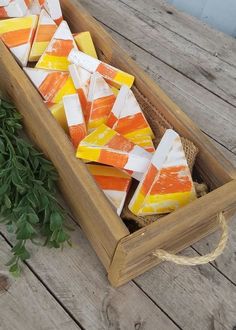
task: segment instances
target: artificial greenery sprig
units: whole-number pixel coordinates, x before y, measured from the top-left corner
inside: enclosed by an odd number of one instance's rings
[[[21,116],[10,103],[0,100],[0,218],[0,222],[5,223],[7,228],[8,232],[15,234],[16,241],[11,251],[13,255],[12,259],[7,264],[11,273],[16,276],[20,274],[20,262],[24,261],[30,258],[30,254],[27,247],[27,241],[37,243],[37,238],[44,238],[45,245],[52,247],[59,248],[66,242],[70,243],[70,238],[64,227],[65,212],[55,197],[56,189],[57,174],[51,162],[44,158],[42,153],[38,151],[29,143],[19,135],[22,126],[20,122]]]

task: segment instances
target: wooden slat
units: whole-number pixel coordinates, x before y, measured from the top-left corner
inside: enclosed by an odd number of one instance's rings
[[[78,226],[68,219],[67,222],[69,226],[74,227],[74,231],[71,232],[73,247],[71,248],[66,246],[62,251],[58,250],[32,246],[32,257],[29,261],[30,266],[47,287],[73,316],[76,321],[86,330],[95,329],[103,330],[110,329],[155,329],[157,324],[161,329],[176,330],[177,328],[173,322],[160,310],[158,306],[151,301],[134,283],[130,283],[117,290],[112,289],[108,281],[104,269],[95,254],[89,243]],[[19,303],[23,301],[29,304],[31,300],[31,295],[24,299],[19,296]],[[38,328],[30,327],[27,328],[22,326],[16,329],[23,330],[38,330]],[[22,288],[26,291],[27,285],[24,281],[25,273],[22,276]],[[10,312],[10,308],[3,305],[3,311]],[[45,312],[45,322],[51,311]],[[5,228],[1,225],[0,229],[6,234]],[[20,291],[16,286],[16,291],[20,296]],[[6,327],[2,329],[0,324],[0,330],[8,330]],[[64,329],[58,325],[58,330]],[[68,326],[67,330],[73,329]],[[37,300],[37,293],[34,299]],[[35,307],[36,312],[37,303]]]
[[[140,12],[144,13],[153,21],[163,26],[174,33],[200,48],[208,52],[213,56],[218,58],[232,66],[236,66],[236,43],[234,38],[211,27],[208,24],[204,23],[198,19],[177,9],[164,0],[147,0],[144,2],[141,0],[131,1],[133,0],[121,0],[121,2],[126,4]]]
[[[85,5],[94,12],[96,11],[96,17],[112,28],[142,47],[148,51],[156,57],[199,84],[209,90],[218,95],[227,102],[236,106],[235,90],[236,84],[235,80],[236,72],[236,68],[231,65],[212,55],[208,52],[175,33],[167,29],[156,21],[152,19],[152,13],[147,9],[138,11],[128,6],[122,1],[116,0],[112,0],[108,2],[105,0],[97,0],[89,1],[81,0],[81,3]],[[122,17],[122,24],[119,18]]]
[[[28,134],[33,140],[53,162],[59,173],[60,179],[60,186],[77,219],[93,245],[102,262],[106,268],[108,267],[118,241],[129,233],[129,232],[121,220],[115,213],[102,192],[98,187],[84,165],[80,160],[76,159],[74,150],[67,136],[44,105],[41,98],[19,66],[18,66],[13,58],[2,42],[0,42],[0,88],[7,93],[23,116],[25,126]]]
[[[180,109],[174,102],[170,100],[164,92],[134,63],[112,39],[101,26],[84,11],[77,1],[62,1],[62,6],[65,18],[70,17],[70,25],[73,31],[76,29],[83,30],[87,29],[91,32],[97,48],[103,55],[107,61],[116,66],[135,75],[136,79],[136,85],[141,92],[154,104],[155,104],[160,112],[164,114],[168,121],[173,124],[175,128],[179,133],[193,141],[201,150],[200,156],[198,158],[198,169],[202,177],[213,186],[218,186],[229,181],[236,176],[236,173],[234,168],[213,146],[209,141],[185,114]],[[213,176],[209,177],[209,173],[215,174]]]
[[[109,273],[109,278],[112,284],[116,286],[124,283],[161,262],[151,254],[155,249],[160,248],[175,253],[180,251],[218,228],[218,224],[214,215],[224,210],[228,211],[236,209],[236,180],[217,189],[187,206],[172,213],[160,219],[156,222],[134,233],[128,237],[121,240],[117,247]]]
[[[6,266],[4,266],[9,260],[11,256],[9,246],[0,235],[0,317],[0,330],[16,330],[31,329],[38,330],[42,329],[59,330],[69,330],[81,329],[68,315],[27,267],[23,267],[23,272],[21,277],[17,279],[13,279],[9,274]]]
[[[169,263],[164,263],[159,266],[137,278],[136,282],[154,301],[158,301],[160,307],[167,311],[170,316],[179,324],[180,328],[188,330],[204,330],[209,329],[220,330],[233,329],[235,325],[236,287],[231,283],[220,273],[210,265],[206,265],[193,267],[182,267]],[[190,248],[183,252],[187,256],[198,256]]]

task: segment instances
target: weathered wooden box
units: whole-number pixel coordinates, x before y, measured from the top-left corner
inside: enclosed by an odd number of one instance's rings
[[[196,166],[197,173],[211,188],[211,192],[187,206],[134,233],[130,234],[122,220],[116,214],[103,194],[98,188],[82,162],[75,158],[73,147],[68,138],[44,105],[40,96],[4,45],[0,41],[0,88],[10,97],[24,117],[25,126],[29,135],[53,162],[60,174],[60,188],[78,221],[91,243],[107,271],[109,279],[113,286],[121,285],[158,264],[160,260],[153,256],[154,249],[160,248],[175,253],[187,247],[218,228],[217,214],[223,210],[228,218],[236,207],[236,171],[230,163],[221,155],[200,130],[137,65],[117,44],[109,35],[81,6],[77,0],[61,0],[63,13],[73,32],[89,30],[93,37],[100,58],[107,62],[136,76],[135,87],[156,109],[150,107],[146,114],[149,121],[167,120],[181,136],[185,137],[194,142],[200,151]]]

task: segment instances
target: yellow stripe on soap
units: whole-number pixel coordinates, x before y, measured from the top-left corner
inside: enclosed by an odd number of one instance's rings
[[[86,159],[92,161],[97,161],[99,159],[100,153],[100,149],[94,148],[92,148],[81,146],[80,145],[77,151],[76,156],[78,158]]]
[[[57,104],[56,104],[50,107],[50,110],[52,114],[57,121],[63,129],[67,132],[68,132],[67,120],[66,117],[63,104],[61,103]]]
[[[66,57],[60,56],[56,56],[52,55],[44,54],[37,64],[36,67],[37,68],[45,69],[49,70],[68,71],[68,67],[70,64]]]
[[[112,138],[114,136],[117,134],[114,130],[108,129],[109,128],[104,129],[104,125],[102,125],[95,130],[97,131],[95,131],[89,135],[84,139],[84,143],[86,143],[99,146],[103,146],[107,144]]]
[[[31,50],[30,59],[30,61],[37,61],[46,49],[48,45],[49,42],[35,42]]]
[[[11,31],[17,31],[23,29],[28,29],[32,28],[32,24],[36,16],[27,16],[29,17],[19,18],[14,18],[6,20],[0,20],[0,28],[1,34]]]
[[[98,175],[112,177],[117,177],[130,179],[130,176],[124,172],[122,171],[120,171],[113,167],[105,166],[101,166],[95,165],[89,164],[91,165],[88,165],[90,172],[94,175]]]
[[[54,103],[60,103],[62,100],[63,96],[72,94],[76,94],[76,91],[72,80],[71,77],[69,77],[64,85],[55,96],[53,100]]]
[[[136,215],[138,215],[140,209],[144,201],[145,197],[141,192],[139,192],[136,197],[135,200],[135,201],[132,206],[133,207],[129,207],[130,211]]]
[[[118,71],[114,79],[114,81],[120,83],[118,84],[124,85],[124,84],[128,86],[130,88],[132,87],[134,80],[134,76],[131,75],[122,71]]]

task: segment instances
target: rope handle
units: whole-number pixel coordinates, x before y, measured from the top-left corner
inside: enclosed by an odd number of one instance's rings
[[[155,250],[155,252],[153,252],[153,256],[158,257],[160,260],[165,261],[170,261],[176,264],[181,265],[187,265],[191,266],[205,264],[215,260],[217,257],[221,255],[225,248],[228,240],[229,234],[228,226],[225,217],[221,211],[218,215],[218,217],[219,225],[222,231],[221,237],[219,242],[216,248],[211,252],[210,253],[203,256],[195,257],[178,256],[174,254],[168,253],[167,251],[160,249]]]

